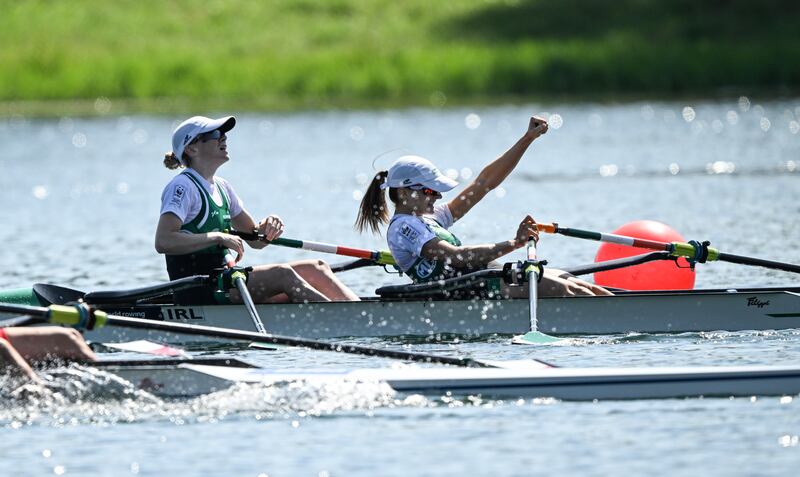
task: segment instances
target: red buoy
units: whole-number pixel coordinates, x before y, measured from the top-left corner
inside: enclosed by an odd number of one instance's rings
[[[695,281],[695,272],[690,269],[687,259],[680,257],[677,262],[669,261],[655,261],[631,267],[594,273],[594,278],[596,283],[603,286],[634,290],[668,290],[693,289]],[[675,230],[660,222],[648,220],[629,222],[612,233],[626,236],[663,242],[685,242],[684,238]],[[652,252],[652,250],[626,246],[610,243],[602,243],[595,258],[595,262],[607,261]]]

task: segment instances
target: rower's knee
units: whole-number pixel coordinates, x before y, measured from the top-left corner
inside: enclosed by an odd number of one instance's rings
[[[324,262],[326,261],[319,259],[321,260],[315,260],[314,267],[320,272],[326,274],[331,273],[331,269],[327,262]]]
[[[287,284],[293,284],[301,280],[300,276],[297,273],[290,264],[276,264],[270,271],[276,279],[282,283]]]

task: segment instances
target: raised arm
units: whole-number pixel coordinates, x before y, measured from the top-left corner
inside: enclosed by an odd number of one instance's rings
[[[458,220],[463,216],[492,190],[499,186],[508,175],[513,171],[532,142],[548,130],[548,124],[544,119],[534,116],[530,118],[528,130],[508,151],[485,167],[471,184],[466,187],[460,194],[448,203],[449,208],[454,220]]]

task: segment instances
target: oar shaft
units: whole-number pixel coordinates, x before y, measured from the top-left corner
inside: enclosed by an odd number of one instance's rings
[[[267,332],[260,317],[247,287],[244,278],[236,277],[234,283],[239,292],[243,302],[258,332],[262,334],[267,334]]]
[[[743,256],[725,253],[719,253],[718,260],[733,263],[747,265],[761,266],[763,267],[777,269],[789,272],[800,273],[800,265],[750,257]]]
[[[107,323],[122,327],[152,329],[176,333],[229,339],[308,348],[310,349],[406,360],[411,361],[447,364],[464,367],[469,366],[487,367],[486,365],[468,358],[454,358],[417,353],[373,348],[354,345],[348,345],[277,335],[267,334],[178,323],[153,322],[153,320],[112,316],[106,316]]]
[[[240,270],[233,270],[236,264],[233,254],[229,253],[224,257],[225,266],[230,274],[232,270],[231,279],[235,287],[236,287],[252,321],[258,332],[263,334],[267,333],[262,321],[256,308],[246,284],[246,276],[244,272]]]
[[[491,364],[469,358],[458,358],[426,354],[342,344],[254,332],[179,323],[170,323],[153,320],[109,315],[99,310],[90,310],[85,304],[83,309],[74,306],[52,305],[46,308],[24,305],[0,304],[0,312],[7,312],[39,317],[52,324],[75,326],[87,321],[98,327],[110,325],[129,328],[165,331],[172,333],[217,338],[308,348],[318,350],[406,360],[410,361],[451,365],[463,367],[498,367]],[[86,317],[90,312],[94,316]]]
[[[527,273],[527,277],[529,289],[529,313],[530,331],[534,332],[538,332],[538,312],[537,308],[538,302],[538,281],[539,269],[535,265],[530,265]],[[536,261],[536,241],[532,238],[528,241],[527,256],[528,261]]]
[[[319,242],[292,239],[288,238],[279,238],[267,241],[263,234],[241,232],[239,231],[233,231],[232,233],[247,240],[262,241],[275,245],[286,247],[331,254],[346,256],[371,260],[380,265],[397,265],[390,252],[386,251],[374,251],[363,249],[354,248]]]
[[[724,253],[705,244],[678,242],[663,242],[620,235],[604,233],[561,227],[554,223],[547,224],[537,224],[538,230],[548,233],[564,235],[571,237],[617,244],[652,250],[666,251],[675,257],[682,257],[700,262],[707,261],[721,261],[739,264],[757,266],[791,272],[800,273],[800,265],[757,258]],[[705,256],[701,258],[697,257],[700,251]]]

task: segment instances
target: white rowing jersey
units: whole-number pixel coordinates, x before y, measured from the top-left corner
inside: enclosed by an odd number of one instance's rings
[[[400,269],[409,274],[415,281],[433,277],[441,271],[435,260],[422,259],[421,252],[424,245],[434,238],[442,238],[442,232],[450,228],[454,222],[452,215],[447,204],[435,204],[433,214],[427,214],[421,217],[407,214],[394,214],[387,230],[387,240],[389,248]]]
[[[202,206],[201,192],[192,180],[184,174],[178,174],[167,184],[162,193],[160,214],[171,213],[177,216],[184,225],[190,222],[200,213]],[[214,181],[218,186],[224,189],[229,199],[229,208],[231,218],[235,217],[243,211],[243,203],[232,187],[225,179],[215,176]],[[203,185],[213,201],[219,206],[223,205],[223,200],[217,187],[215,187],[192,168],[187,168],[186,172],[193,176],[199,184]]]

